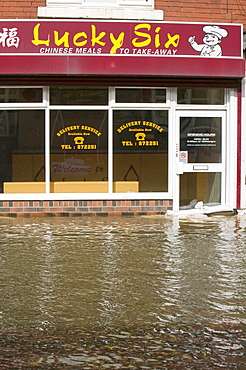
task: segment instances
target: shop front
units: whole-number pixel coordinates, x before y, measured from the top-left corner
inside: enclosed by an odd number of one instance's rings
[[[21,215],[42,214],[132,214],[165,213],[167,209],[178,209],[200,201],[209,204],[227,204],[235,208],[240,206],[239,180],[240,176],[240,124],[241,80],[244,76],[244,64],[241,47],[242,30],[240,25],[215,25],[155,22],[79,21],[74,22],[45,20],[17,21],[2,20],[0,39],[0,192],[0,213]]]

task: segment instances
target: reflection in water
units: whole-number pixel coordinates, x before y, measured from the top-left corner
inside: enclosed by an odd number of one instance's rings
[[[245,285],[246,281],[245,262],[245,233],[246,219],[219,217],[208,218],[182,220],[163,218],[120,218],[28,219],[0,219],[1,244],[0,248],[1,284],[0,319],[1,323],[0,356],[1,368],[12,369],[28,368],[131,369],[246,369],[245,347],[246,331]]]

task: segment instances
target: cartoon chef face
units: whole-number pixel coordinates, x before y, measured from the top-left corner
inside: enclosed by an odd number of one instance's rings
[[[204,35],[203,41],[206,45],[213,46],[221,42],[221,39],[227,36],[228,35],[228,31],[219,27],[220,26],[206,26],[202,28],[205,33],[205,37]]]
[[[217,35],[207,33],[207,35],[206,33],[203,39],[204,44],[211,46],[214,46],[221,42],[221,41],[218,36],[215,36]]]

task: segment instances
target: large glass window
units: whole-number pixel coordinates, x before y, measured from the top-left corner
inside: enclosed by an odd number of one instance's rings
[[[2,110],[0,113],[0,186],[1,192],[12,193],[45,192],[44,149],[44,110]],[[38,182],[40,186],[35,187],[31,184]]]
[[[163,192],[168,190],[168,112],[164,110],[116,110],[113,115],[114,125],[114,137],[113,172],[114,182],[121,182],[122,191],[159,192]],[[132,182],[131,186],[126,182]]]

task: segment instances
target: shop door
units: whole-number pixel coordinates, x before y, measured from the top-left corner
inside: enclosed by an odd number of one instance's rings
[[[178,113],[179,137],[179,150],[177,154],[177,170],[179,185],[179,208],[192,208],[196,203],[201,201],[205,204],[212,205],[225,204],[225,155],[226,151],[225,122],[225,112],[201,111],[183,111]]]

